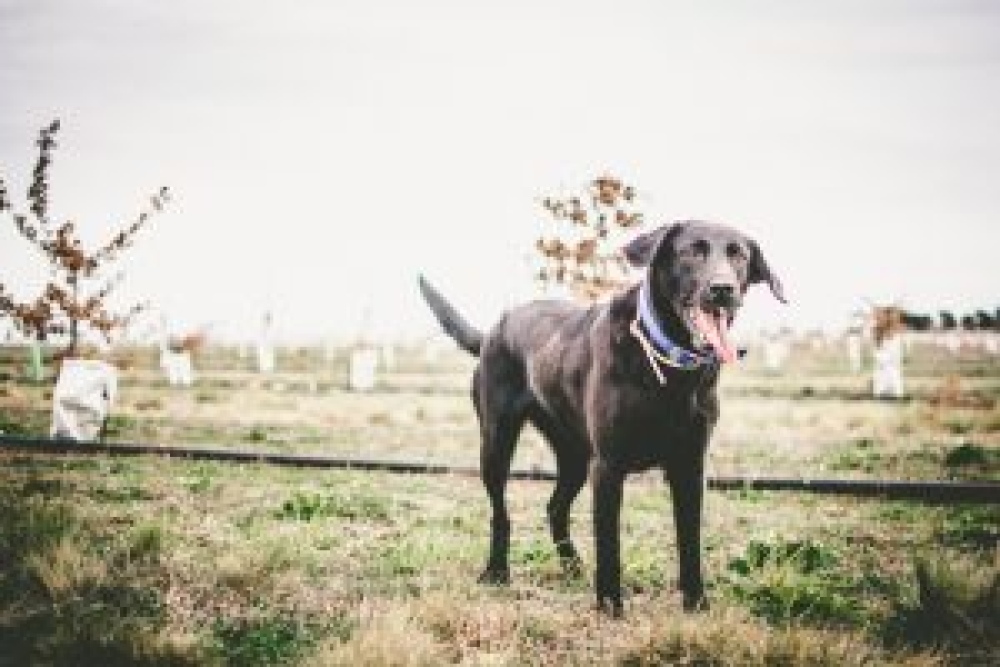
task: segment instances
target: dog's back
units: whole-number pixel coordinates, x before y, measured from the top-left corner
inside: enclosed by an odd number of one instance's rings
[[[544,353],[548,350],[567,348],[586,343],[594,322],[606,306],[602,304],[586,307],[567,300],[543,299],[532,301],[513,307],[492,327],[487,338],[493,340],[502,340],[508,350],[525,358]]]

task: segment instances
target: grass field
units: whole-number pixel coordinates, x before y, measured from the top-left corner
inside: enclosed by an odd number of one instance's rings
[[[634,477],[628,483],[622,524],[626,619],[613,622],[592,611],[590,496],[586,488],[574,508],[572,528],[588,568],[581,579],[563,575],[545,529],[544,508],[551,484],[512,481],[509,491],[513,528],[511,587],[484,587],[474,583],[486,553],[489,511],[477,479],[291,469],[142,458],[60,457],[0,452],[0,665],[53,664],[658,664],[996,664],[1000,657],[1000,506],[938,506],[784,493],[712,492],[707,499],[705,539],[712,611],[685,616],[673,588],[676,558],[668,492],[656,473]],[[396,364],[372,394],[349,393],[345,357],[302,348],[280,351],[277,373],[261,377],[233,349],[211,349],[196,359],[199,376],[193,389],[167,388],[150,349],[129,352],[107,439],[418,459],[476,466],[479,440],[467,390],[472,361],[455,353],[431,359],[418,350],[399,349]],[[863,478],[1000,480],[1000,363],[968,352],[955,360],[932,348],[916,346],[910,358],[909,399],[889,402],[866,398],[866,377],[850,375],[835,350],[798,350],[787,372],[769,375],[751,361],[726,373],[722,387],[723,416],[711,451],[710,472]],[[25,352],[7,347],[0,355],[0,431],[43,435],[48,426],[51,386],[22,380]],[[552,467],[549,452],[534,433],[525,432],[514,466]]]

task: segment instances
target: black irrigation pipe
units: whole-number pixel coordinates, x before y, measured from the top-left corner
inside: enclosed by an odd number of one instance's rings
[[[479,477],[479,468],[399,460],[373,459],[205,447],[165,446],[131,443],[86,442],[6,435],[0,434],[0,449],[26,453],[136,455],[156,455],[189,459],[243,463],[262,463],[296,467],[374,471],[419,474],[444,474]],[[1000,482],[918,481],[839,479],[808,479],[743,476],[712,476],[707,479],[708,488],[718,490],[792,491],[948,504],[969,503],[1000,504]],[[539,469],[511,470],[510,479],[529,480],[555,480],[554,472]]]

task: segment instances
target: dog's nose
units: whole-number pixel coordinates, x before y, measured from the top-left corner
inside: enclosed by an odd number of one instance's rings
[[[736,302],[736,291],[735,286],[729,283],[718,282],[710,284],[708,289],[709,299],[712,305],[723,307],[733,306]]]

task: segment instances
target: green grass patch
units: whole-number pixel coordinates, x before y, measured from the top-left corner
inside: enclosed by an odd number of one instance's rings
[[[665,556],[662,544],[653,540],[649,545],[634,548],[624,554],[622,578],[623,584],[626,588],[635,593],[641,593],[667,589],[669,584],[668,568],[669,562]]]
[[[743,554],[731,560],[727,566],[729,591],[736,600],[745,605],[755,614],[773,623],[785,623],[803,621],[822,623],[855,623],[861,620],[862,610],[855,598],[855,584],[836,568],[840,557],[830,546],[810,541],[784,541],[770,542],[752,541],[747,546]]]
[[[526,541],[517,541],[510,546],[509,561],[512,565],[521,565],[532,569],[544,566],[556,562],[557,557],[554,545],[549,541],[537,539]]]
[[[284,501],[281,506],[275,513],[275,518],[308,521],[319,518],[333,517],[356,520],[361,519],[385,521],[390,517],[390,500],[384,496],[361,492],[337,494],[327,494],[296,492],[292,497]]]
[[[987,552],[995,550],[1000,542],[1000,507],[988,505],[967,505],[948,508],[938,533],[941,541],[946,545]]]
[[[162,527],[156,524],[144,524],[133,529],[130,535],[128,549],[129,560],[149,562],[154,562],[158,560],[163,550],[164,542],[164,531]]]
[[[255,619],[217,619],[213,625],[209,653],[227,664],[237,667],[255,667],[259,665],[279,665],[291,663],[313,646],[320,637],[331,632],[342,636],[345,641],[353,630],[351,626],[341,623],[334,626],[332,630],[326,630],[318,624],[305,622],[287,614],[279,614]]]
[[[883,458],[882,454],[874,448],[875,442],[869,438],[860,438],[835,455],[829,466],[830,470],[841,471],[857,471],[872,472],[879,468]]]
[[[407,541],[385,547],[369,562],[368,569],[372,576],[371,580],[380,580],[388,578],[410,577],[419,573],[430,561],[432,557],[430,548]]]
[[[465,569],[461,564],[474,557],[478,565],[481,553],[466,541],[448,540],[426,535],[399,536],[375,551],[364,565],[364,579],[372,584],[371,589],[398,593],[402,582],[404,593],[419,593],[419,583],[412,580],[424,574],[439,582],[443,572],[449,572],[446,577],[454,577],[456,565],[460,571]],[[463,573],[456,576],[475,576]]]
[[[972,443],[966,442],[948,451],[943,461],[947,467],[964,467],[968,466],[983,467],[1000,467],[1000,450],[995,448],[991,449]]]
[[[127,485],[120,487],[98,487],[91,489],[88,493],[89,497],[97,502],[106,503],[128,503],[132,502],[153,500],[155,496],[139,486],[133,485]]]
[[[106,438],[119,438],[126,435],[134,435],[138,429],[139,422],[131,416],[122,414],[112,414],[106,419],[104,430],[104,434]]]
[[[874,507],[873,518],[876,520],[886,520],[894,522],[914,523],[921,521],[926,521],[928,516],[928,506],[916,502],[899,500],[901,501],[890,501],[878,504]]]
[[[253,443],[263,443],[268,441],[268,433],[266,429],[262,427],[253,427],[243,435],[242,440]]]
[[[215,481],[219,474],[219,465],[212,463],[201,463],[191,468],[186,475],[182,475],[179,479],[180,483],[192,494],[205,494],[211,490]]]
[[[44,436],[47,432],[47,415],[39,411],[32,411],[19,414],[6,414],[0,413],[0,433],[11,436],[30,437]]]

